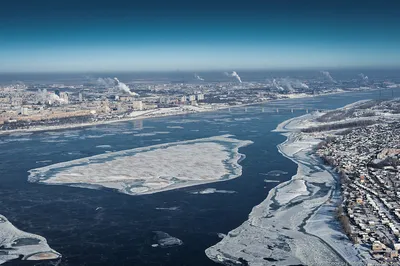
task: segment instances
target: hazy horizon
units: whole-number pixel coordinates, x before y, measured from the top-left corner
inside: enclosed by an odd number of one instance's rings
[[[346,1],[324,2],[312,0],[294,1],[249,1],[245,2],[223,1],[216,3],[211,1],[191,2],[177,0],[166,2],[158,0],[137,3],[121,0],[109,1],[99,0],[95,4],[76,0],[64,1],[50,1],[44,0],[3,3],[0,12],[0,72],[85,72],[166,71],[204,71],[208,70],[219,71],[255,69],[271,70],[300,69],[374,68],[400,68],[400,37],[397,33],[397,27],[400,23],[399,3],[392,1],[379,2],[373,1]]]

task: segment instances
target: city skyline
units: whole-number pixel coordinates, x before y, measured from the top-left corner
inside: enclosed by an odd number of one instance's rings
[[[243,2],[214,2],[206,1],[193,3],[180,1],[165,2],[159,1],[149,1],[145,3],[133,3],[126,1],[99,1],[95,4],[73,1],[53,2],[40,0],[33,3],[22,0],[23,4],[5,3],[0,11],[0,59],[0,72],[69,72],[79,71],[90,72],[103,71],[200,71],[262,69],[360,68],[396,68],[400,66],[400,38],[396,33],[396,27],[400,24],[398,5],[394,0],[379,4],[375,1],[322,3],[317,1]]]

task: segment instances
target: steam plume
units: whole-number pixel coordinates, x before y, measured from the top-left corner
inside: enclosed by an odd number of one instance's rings
[[[301,81],[296,79],[284,78],[280,79],[273,79],[272,82],[269,80],[267,80],[269,84],[269,86],[279,90],[284,90],[293,91],[297,89],[310,89],[308,85]]]
[[[293,91],[293,86],[292,88],[291,80],[287,79],[285,79],[285,78],[281,80],[282,85],[286,87],[289,91]]]
[[[336,83],[336,82],[332,77],[328,71],[321,71],[320,73],[324,76],[329,80],[334,83]]]
[[[201,77],[195,73],[194,75],[195,79],[202,81],[204,81],[204,78]]]
[[[361,73],[357,76],[360,76],[363,81],[368,81],[368,76],[366,76],[362,73]]]
[[[97,78],[99,79],[95,80],[96,85],[106,88],[111,88],[115,86],[115,80],[110,78]]]
[[[309,89],[309,86],[303,82],[302,82],[298,80],[297,80],[293,82],[293,86],[297,88]]]
[[[282,91],[285,89],[281,86],[280,86],[276,80],[277,79],[273,79],[272,83],[275,88],[279,90],[283,90]]]
[[[131,91],[129,87],[124,83],[119,81],[116,77],[112,79],[113,78],[97,78],[94,82],[96,85],[101,87],[110,89],[111,88],[115,88],[132,96],[138,96],[140,95],[136,93]]]
[[[240,76],[236,73],[238,72],[232,71],[232,73],[224,72],[225,75],[229,77],[235,77],[241,84],[242,82]]]
[[[136,93],[131,91],[130,89],[126,84],[121,82],[115,77],[114,79],[116,83],[116,87],[122,91],[127,93],[131,95],[132,96],[138,96],[140,95]]]
[[[38,99],[42,102],[46,102],[55,103],[55,102],[59,103],[63,103],[65,102],[64,99],[62,99],[57,95],[54,93],[49,93],[46,89],[40,90],[39,88],[38,93]]]

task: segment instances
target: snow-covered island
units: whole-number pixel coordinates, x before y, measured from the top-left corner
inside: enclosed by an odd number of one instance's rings
[[[123,193],[134,195],[146,194],[196,185],[232,179],[241,175],[241,167],[237,162],[244,156],[238,152],[239,148],[250,144],[253,142],[234,139],[230,134],[212,137],[157,145],[108,153],[80,159],[55,164],[30,170],[29,181],[52,185],[65,185],[92,188],[98,188],[103,187],[117,190]]]
[[[52,260],[61,258],[61,254],[50,248],[50,247],[47,243],[46,239],[38,235],[28,233],[20,230],[15,227],[12,223],[8,221],[6,217],[0,214],[0,265],[8,261],[20,258],[23,260],[30,260],[34,261],[45,260]]]
[[[228,265],[363,265],[363,261],[358,252],[341,229],[341,226],[335,217],[335,210],[340,200],[340,193],[336,176],[331,169],[323,166],[320,159],[311,153],[315,146],[321,141],[322,135],[301,132],[302,129],[315,125],[315,119],[323,113],[315,113],[291,119],[280,124],[276,130],[287,136],[287,140],[278,146],[279,151],[285,156],[298,164],[298,170],[291,180],[280,184],[270,191],[266,199],[260,204],[254,207],[247,220],[242,225],[228,233],[220,242],[206,250],[206,255],[211,259],[217,262]]]

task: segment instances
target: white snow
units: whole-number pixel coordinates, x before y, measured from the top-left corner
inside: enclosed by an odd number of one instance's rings
[[[227,194],[231,194],[236,193],[236,191],[226,190],[218,190],[214,188],[208,188],[203,190],[191,192],[191,194],[212,194],[216,193]]]
[[[180,126],[167,126],[167,128],[172,129],[184,129],[184,127]]]
[[[22,260],[42,260],[57,259],[61,257],[61,254],[50,248],[47,243],[46,239],[38,235],[28,233],[20,230],[14,227],[12,223],[8,221],[6,217],[0,215],[0,245],[1,249],[0,256],[0,265],[10,260],[17,259],[22,255]]]
[[[157,244],[152,244],[152,247],[161,247],[165,248],[183,245],[183,241],[175,237],[173,237],[167,233],[160,231],[156,231],[154,232],[155,236],[155,240],[157,241]]]
[[[326,204],[331,204],[332,196],[335,192],[336,182],[334,177],[328,170],[320,166],[320,162],[314,157],[309,155],[313,145],[320,141],[309,134],[304,134],[297,131],[309,123],[310,115],[292,119],[280,124],[277,129],[284,132],[288,139],[277,147],[284,157],[285,156],[298,164],[298,170],[291,180],[279,184],[270,191],[266,199],[260,204],[254,207],[247,220],[242,225],[228,233],[220,242],[206,250],[206,255],[214,261],[231,265],[244,265],[239,262],[240,258],[250,265],[335,265],[358,265],[363,263],[357,256],[357,251],[346,238],[336,242],[335,236],[344,234],[338,230],[332,229],[327,221],[334,221],[334,212],[329,212],[330,220],[316,222],[313,213]]]
[[[97,145],[96,148],[110,148],[113,146],[109,145]]]
[[[168,134],[171,132],[163,131],[155,131],[157,132],[142,133],[134,134],[134,136],[141,137],[150,136],[154,136],[160,134]]]
[[[121,192],[133,195],[150,193],[207,183],[232,179],[241,175],[241,167],[237,161],[242,157],[238,152],[238,148],[253,143],[249,141],[244,141],[231,138],[231,134],[214,137],[156,145],[146,147],[103,154],[55,164],[30,170],[29,181],[47,184],[76,186],[103,187],[115,189]]]

